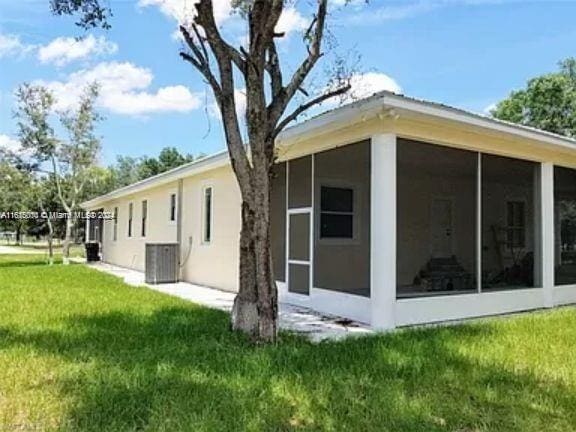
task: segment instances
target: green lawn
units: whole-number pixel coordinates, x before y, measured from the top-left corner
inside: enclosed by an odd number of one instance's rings
[[[19,256],[0,256],[0,430],[86,430],[221,431],[234,430],[273,431],[289,430],[406,431],[576,431],[576,310],[571,308],[443,328],[411,330],[391,334],[314,345],[296,336],[284,335],[276,347],[252,347],[243,337],[229,332],[227,315],[145,289],[126,286],[118,279],[78,265],[48,267],[41,264],[43,257]]]

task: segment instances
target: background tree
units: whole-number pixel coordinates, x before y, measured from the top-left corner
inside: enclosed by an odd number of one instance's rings
[[[94,131],[95,125],[101,118],[95,111],[94,104],[98,94],[98,87],[94,84],[88,86],[82,94],[77,109],[59,114],[60,121],[69,136],[67,140],[58,139],[49,121],[55,101],[51,93],[43,87],[24,84],[16,91],[17,103],[16,117],[18,121],[19,136],[23,148],[32,151],[39,164],[47,163],[50,168],[56,187],[57,196],[67,216],[63,250],[63,262],[68,265],[70,247],[72,240],[72,230],[74,223],[73,213],[77,208],[85,186],[89,179],[90,170],[96,163],[101,144]]]
[[[24,212],[33,211],[36,207],[32,191],[32,185],[33,181],[30,172],[18,168],[5,159],[0,162],[0,208],[2,212]],[[0,220],[0,230],[5,231],[14,231],[16,235],[16,243],[21,245],[23,233],[36,221],[26,219],[4,218]]]
[[[492,116],[499,119],[537,128],[570,137],[576,137],[576,59],[570,58],[559,63],[559,72],[546,74],[529,80],[525,89],[514,91],[505,99],[497,104],[496,108],[491,111]]]
[[[198,71],[211,88],[220,111],[229,155],[242,197],[239,276],[239,292],[235,299],[232,314],[232,326],[261,341],[275,341],[277,333],[277,290],[272,270],[270,244],[270,192],[272,171],[276,156],[274,142],[279,133],[302,113],[330,98],[346,93],[350,87],[346,77],[339,73],[335,74],[324,87],[325,91],[312,97],[304,87],[306,80],[323,55],[322,49],[327,15],[328,0],[317,0],[311,3],[316,11],[303,39],[307,54],[288,78],[281,64],[277,43],[285,35],[276,31],[281,14],[292,2],[288,0],[230,0],[247,22],[247,48],[234,46],[238,40],[227,41],[216,24],[212,0],[198,0],[194,5],[196,14],[190,24],[179,27],[188,49],[179,54]],[[53,9],[58,13],[84,14],[78,25],[86,28],[108,25],[105,17],[100,15],[104,7],[96,0],[52,0]],[[243,120],[236,111],[235,88],[246,88],[246,112]],[[292,105],[298,91],[308,99],[299,105]],[[87,3],[88,14],[78,5]],[[71,2],[75,4],[75,9],[69,6]]]

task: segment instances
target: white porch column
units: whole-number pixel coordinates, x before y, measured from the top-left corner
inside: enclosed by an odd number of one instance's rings
[[[544,303],[545,307],[553,307],[553,294],[554,282],[555,260],[555,248],[554,207],[554,165],[551,163],[541,163],[541,199],[542,233],[541,237],[542,241],[541,267],[542,271],[542,279],[544,295]]]
[[[397,142],[395,134],[382,134],[371,137],[371,299],[371,324],[374,329],[382,330],[396,328],[395,312],[396,306],[396,176],[396,150]]]
[[[88,218],[86,218],[85,223],[85,243],[88,243],[90,240],[90,219]],[[87,212],[91,210],[85,210]]]

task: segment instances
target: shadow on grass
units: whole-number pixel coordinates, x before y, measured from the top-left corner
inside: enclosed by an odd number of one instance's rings
[[[576,427],[576,397],[571,389],[555,382],[545,382],[530,373],[508,370],[498,365],[478,361],[463,354],[457,347],[464,343],[488,343],[490,326],[470,325],[439,329],[427,329],[314,345],[297,336],[285,335],[277,346],[253,347],[240,335],[228,331],[228,314],[210,309],[190,307],[170,307],[147,315],[122,313],[71,317],[62,330],[26,333],[0,327],[0,349],[15,345],[24,345],[40,352],[61,357],[74,367],[57,379],[60,391],[74,400],[66,423],[71,430],[289,430],[301,428],[315,430],[423,430],[457,430],[461,431],[494,430],[517,431],[558,429]]]

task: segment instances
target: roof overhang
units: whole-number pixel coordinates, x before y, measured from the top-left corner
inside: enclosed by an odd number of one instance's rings
[[[344,128],[351,125],[378,117],[388,117],[392,115],[407,116],[421,116],[427,119],[449,121],[460,125],[499,133],[536,142],[563,150],[576,152],[576,141],[572,139],[537,129],[498,120],[437,103],[407,97],[387,92],[381,92],[372,96],[332,110],[319,115],[304,122],[288,128],[279,135],[276,143],[277,147],[285,148],[303,140]],[[96,208],[107,202],[211,170],[229,165],[229,157],[227,151],[222,151],[216,154],[198,160],[158,175],[116,190],[81,204],[86,209]]]

